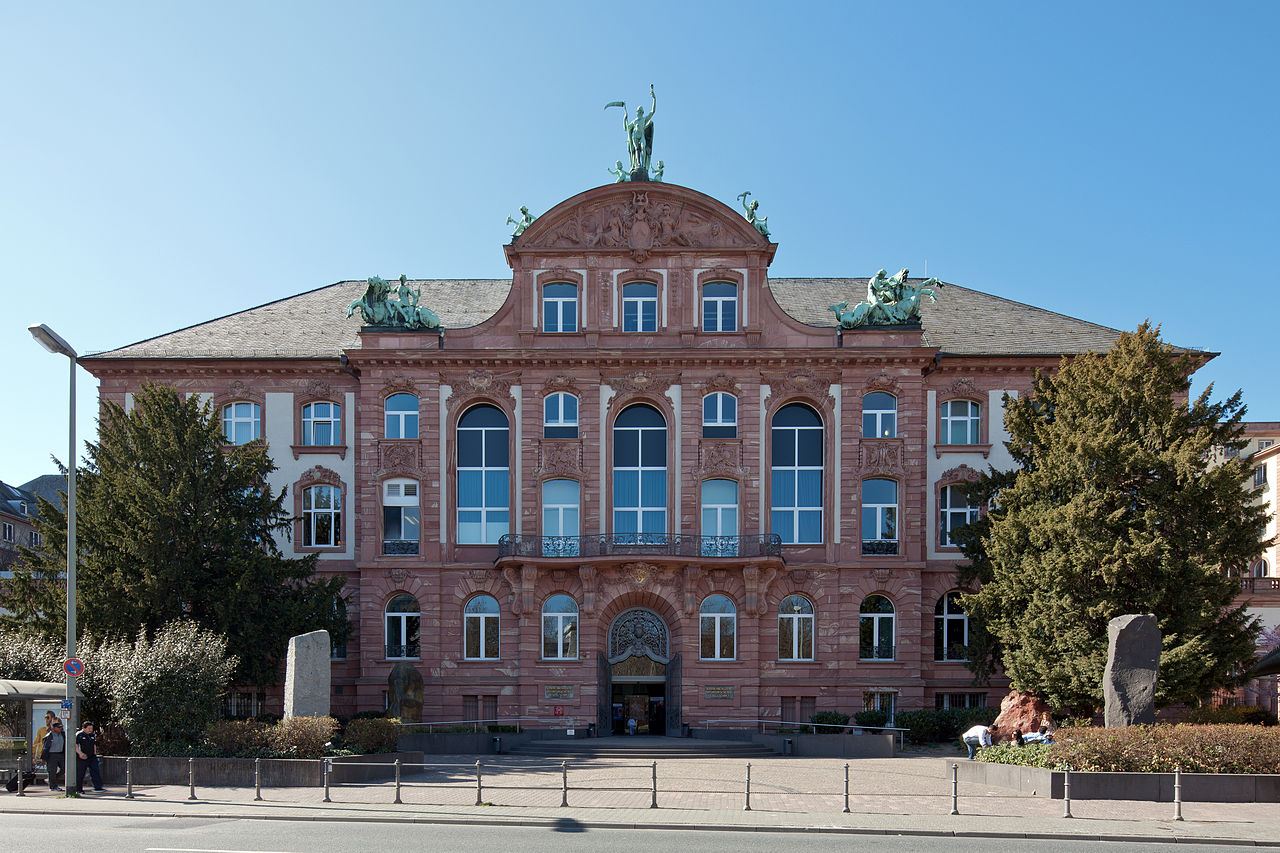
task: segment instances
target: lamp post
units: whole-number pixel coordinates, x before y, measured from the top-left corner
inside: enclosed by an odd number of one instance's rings
[[[48,351],[68,357],[70,365],[69,394],[69,436],[67,470],[67,588],[66,659],[76,657],[76,460],[76,378],[77,354],[71,345],[45,324],[33,324],[27,328],[33,337]],[[69,794],[76,776],[77,758],[75,748],[75,737],[79,729],[78,706],[76,702],[76,677],[67,673],[66,678],[66,699],[71,702],[71,714],[65,736],[65,787]]]

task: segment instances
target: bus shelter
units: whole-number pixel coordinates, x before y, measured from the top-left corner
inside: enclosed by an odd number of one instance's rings
[[[0,679],[0,781],[6,781],[20,772],[35,769],[39,748],[34,742],[34,736],[42,722],[44,711],[57,709],[66,695],[66,684],[60,683]]]

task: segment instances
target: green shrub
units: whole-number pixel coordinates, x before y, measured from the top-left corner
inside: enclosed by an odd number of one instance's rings
[[[1117,728],[1081,727],[1061,727],[1055,734],[1055,743],[1043,746],[1035,745],[1020,748],[1004,744],[979,751],[983,761],[1086,771],[1119,772],[1172,772],[1176,766],[1187,772],[1280,774],[1280,729],[1250,725],[1219,724],[1209,725],[1180,724],[1136,726]]]
[[[853,717],[857,725],[868,728],[879,728],[887,725],[889,716],[887,712],[879,710],[863,710],[865,711],[856,712]]]
[[[376,753],[393,752],[397,750],[400,733],[399,720],[381,717],[354,719],[348,723],[343,733],[343,741],[347,747],[357,749],[365,753]]]
[[[331,717],[290,717],[281,720],[268,730],[268,742],[272,750],[284,757],[299,758],[318,758],[324,755],[338,729],[338,721]]]
[[[821,734],[839,734],[849,731],[843,727],[847,725],[851,716],[847,714],[835,711],[820,711],[810,716],[810,722],[817,724],[814,728],[815,732]]]
[[[1266,709],[1250,706],[1226,705],[1224,706],[1206,706],[1189,710],[1185,717],[1185,722],[1191,724],[1233,724],[1276,725],[1276,717]]]
[[[897,726],[908,730],[905,734],[906,739],[913,743],[918,744],[928,743],[941,740],[940,733],[942,729],[942,715],[948,712],[926,710],[900,711],[896,716],[895,721]]]
[[[269,757],[268,725],[254,720],[220,720],[213,723],[206,729],[204,744],[212,755],[222,757]]]

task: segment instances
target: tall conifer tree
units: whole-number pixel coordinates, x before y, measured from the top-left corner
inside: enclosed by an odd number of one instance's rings
[[[1257,627],[1242,606],[1234,606],[1239,576],[1261,551],[1262,511],[1245,485],[1248,458],[1216,458],[1223,448],[1244,448],[1240,393],[1219,404],[1210,402],[1211,387],[1189,402],[1190,376],[1201,356],[1168,346],[1148,323],[1121,335],[1111,351],[1064,360],[1055,374],[1038,374],[1031,395],[1007,399],[1005,422],[1016,470],[989,473],[974,490],[979,497],[995,497],[992,510],[959,538],[970,565],[962,568],[962,579],[982,583],[978,592],[961,599],[976,628],[970,666],[981,676],[999,659],[1015,688],[1041,697],[1057,707],[1087,710],[1101,705],[1109,619],[1129,613],[1155,613],[1163,639],[1156,702],[1165,704],[1206,698],[1216,687],[1234,684],[1254,661]]]
[[[266,480],[274,467],[261,440],[242,446],[228,446],[208,403],[193,395],[183,399],[173,387],[149,384],[137,395],[129,413],[112,403],[104,403],[97,442],[88,444],[87,461],[77,474],[77,622],[80,629],[101,637],[131,639],[143,627],[153,632],[173,620],[187,618],[228,637],[229,651],[240,659],[237,682],[264,685],[275,682],[290,635],[324,628],[343,641],[350,629],[337,610],[344,577],[317,578],[315,554],[293,560],[283,556],[275,537],[289,535],[292,517],[284,509],[285,492],[273,493]],[[65,631],[65,593],[60,580],[66,564],[66,512],[41,500],[39,528],[46,546],[42,553],[26,551],[13,576],[0,591],[0,605],[10,612],[2,618],[8,626],[57,638]]]

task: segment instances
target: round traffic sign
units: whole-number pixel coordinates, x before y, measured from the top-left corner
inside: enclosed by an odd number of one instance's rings
[[[78,658],[69,658],[64,663],[63,669],[66,674],[72,677],[78,677],[83,675],[85,667],[83,661]]]

